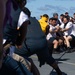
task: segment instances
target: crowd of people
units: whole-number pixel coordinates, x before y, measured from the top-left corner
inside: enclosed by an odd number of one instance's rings
[[[75,20],[75,12],[74,14],[74,18],[70,17],[68,14],[68,12],[65,13],[65,15],[63,14],[60,15],[60,19],[58,19],[58,14],[56,13],[54,13],[52,18],[48,18],[50,17],[46,14],[42,15],[40,18],[40,20],[38,20],[34,17],[31,17],[31,13],[29,9],[26,7],[25,6],[27,2],[26,0],[0,0],[0,8],[2,8],[2,10],[0,10],[0,33],[1,31],[0,36],[0,74],[3,75],[36,75],[40,75],[40,73],[38,69],[33,62],[33,61],[29,56],[36,54],[38,58],[39,64],[40,67],[46,63],[47,64],[55,69],[57,75],[67,75],[61,71],[55,60],[52,56],[53,51],[54,52],[58,52],[58,48],[61,48],[59,49],[60,51],[64,50],[62,46],[66,46],[67,51],[70,52],[71,47],[70,42],[71,40],[75,40],[74,26]]]
[[[53,47],[51,52],[54,53],[59,53],[66,50],[66,52],[72,52],[72,50],[74,47],[73,42],[74,44],[75,38],[75,13],[74,13],[72,18],[67,11],[66,13],[65,11],[65,14],[61,14],[59,18],[58,13],[54,13],[53,16],[54,17],[48,18],[50,17],[46,14],[45,13],[42,17],[41,15],[41,19],[39,20],[41,27],[42,31],[45,33],[47,41],[48,41],[50,47],[51,47],[51,43]]]

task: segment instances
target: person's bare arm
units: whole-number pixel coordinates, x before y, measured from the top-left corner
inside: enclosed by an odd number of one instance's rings
[[[50,33],[54,33],[58,32],[58,31],[57,27],[55,30],[49,30]]]
[[[71,28],[65,28],[60,30],[63,32],[67,31]]]
[[[29,23],[29,19],[28,21],[25,21],[19,29],[20,36],[18,38],[16,44],[19,49],[21,47],[23,42],[25,39],[27,31],[27,27]]]

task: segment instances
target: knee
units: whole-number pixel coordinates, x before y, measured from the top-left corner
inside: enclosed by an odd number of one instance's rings
[[[58,41],[56,40],[54,40],[53,43],[54,45],[58,45]]]
[[[73,37],[69,36],[67,38],[68,41],[72,40],[72,38]]]
[[[63,41],[61,40],[59,40],[59,45],[63,44]]]

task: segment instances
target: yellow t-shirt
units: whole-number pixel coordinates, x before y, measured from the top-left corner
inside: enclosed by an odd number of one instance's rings
[[[41,28],[44,33],[46,33],[46,27],[48,24],[46,21],[49,19],[45,17],[42,17],[39,21]]]

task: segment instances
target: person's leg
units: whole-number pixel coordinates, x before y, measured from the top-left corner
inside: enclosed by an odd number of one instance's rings
[[[47,42],[48,42],[49,53],[52,55],[53,51],[53,43],[48,40]]]
[[[35,65],[32,59],[30,59],[31,65],[31,71],[33,74],[34,75],[40,75],[40,73],[38,69]]]
[[[57,49],[58,45],[58,41],[56,40],[53,41],[54,47],[54,49]]]
[[[32,75],[22,63],[15,61],[12,57],[8,56],[4,59],[4,65],[8,68],[10,68],[8,69],[12,71],[15,72],[16,75]],[[13,63],[14,63],[14,64],[13,65]]]
[[[56,62],[52,56],[49,56],[46,61],[48,65],[49,64],[57,73],[57,75],[62,75],[62,72]]]
[[[13,59],[14,59],[21,62],[23,64],[24,64],[25,67],[32,73],[34,74],[32,75],[40,75],[40,73],[38,69],[35,65],[32,59],[27,57],[23,58],[24,57],[17,55],[19,54],[13,54]]]
[[[45,64],[45,62],[52,67],[54,68],[52,69],[55,69],[58,75],[62,75],[62,73],[57,64],[55,61],[56,60],[52,57],[53,56],[49,54],[49,50],[46,46],[45,48],[41,50],[37,53],[38,59],[38,60],[40,63],[40,67]]]
[[[31,72],[35,75],[40,75],[38,68],[36,66],[33,61],[28,58],[29,56],[33,54],[30,50],[30,53],[25,46],[24,44],[24,48],[23,48],[20,50],[16,50],[15,53],[25,58],[26,59],[27,58],[31,65],[30,68],[31,68]],[[33,48],[32,50],[34,50]],[[35,47],[34,46],[34,48],[35,48]],[[19,52],[20,51],[22,52]]]
[[[67,36],[64,36],[64,40],[65,38],[64,42],[68,49],[69,46],[67,38]]]
[[[53,66],[53,70],[54,68],[57,73],[57,75],[62,75],[62,72],[56,62],[52,63],[54,64],[49,64],[52,68]]]
[[[32,75],[40,75],[40,73],[38,69],[35,65],[32,59],[30,58],[26,58],[28,57],[23,58],[23,57],[18,55],[17,59],[17,61],[19,56],[19,60],[23,65],[24,63],[24,67],[25,65],[27,69],[32,73],[34,74]]]
[[[67,48],[70,48],[70,42],[72,39],[72,37],[70,36],[65,37],[67,36],[64,36],[64,37],[66,44]]]
[[[54,58],[50,55],[46,58],[46,60],[47,58],[46,63],[52,67],[57,73],[57,75],[62,75],[62,72],[56,62]]]
[[[59,51],[62,52],[64,51],[64,45],[63,47],[64,43],[63,42],[64,40],[60,38],[58,41],[59,43]]]
[[[25,67],[30,71],[31,71],[31,62],[29,61],[25,58],[24,58],[21,56],[17,54],[13,53],[12,58],[17,61],[22,63],[22,65],[23,63]]]
[[[34,64],[32,60],[32,59],[25,57],[25,58],[15,53],[13,53],[15,47],[13,45],[11,48],[10,46],[10,51],[9,55],[15,60],[22,63],[22,65],[23,63],[25,67],[31,72],[35,75],[40,75],[40,74],[37,68]]]
[[[72,41],[72,36],[68,36],[67,38],[68,42],[67,40],[67,46],[70,47],[71,47],[70,44],[71,39]]]
[[[61,39],[58,40],[59,46],[62,45],[63,45],[63,40]]]
[[[57,40],[54,40],[53,42],[54,48],[53,49],[53,53],[58,53],[58,49],[57,51],[58,47],[58,43],[59,44]]]
[[[74,37],[75,36],[71,35],[67,37],[67,45],[68,51],[66,52],[71,52],[72,51],[71,48],[72,48],[71,45],[71,41],[72,41]]]
[[[58,41],[53,37],[51,37],[48,41],[48,45],[52,45],[49,43],[52,43],[53,47],[52,52],[56,52],[58,47]],[[50,47],[50,49],[51,49],[51,48]]]

